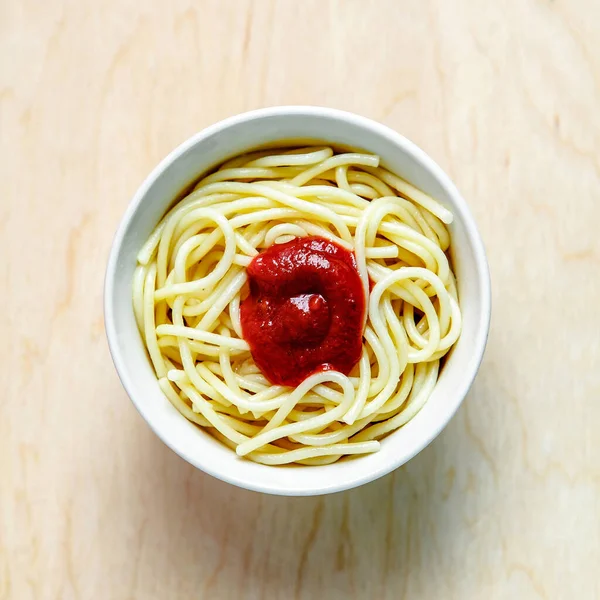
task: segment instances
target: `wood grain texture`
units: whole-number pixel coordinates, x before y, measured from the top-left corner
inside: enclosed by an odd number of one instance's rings
[[[0,240],[3,342],[0,347],[0,599],[280,599],[600,599],[600,236],[600,4],[595,0],[378,0],[202,0],[0,0]],[[448,171],[471,204],[487,247],[493,282],[493,319],[487,354],[471,394],[451,424],[435,442],[402,469],[363,488],[325,498],[285,499],[241,491],[200,473],[173,454],[152,434],[123,392],[110,359],[103,330],[102,287],[105,264],[113,233],[133,192],[152,167],[177,144],[209,123],[250,108],[291,103],[321,104],[358,112],[390,125],[422,146]]]

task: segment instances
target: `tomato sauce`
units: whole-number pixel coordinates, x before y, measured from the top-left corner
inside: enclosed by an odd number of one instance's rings
[[[247,269],[250,293],[241,303],[241,321],[243,337],[249,344],[254,361],[272,384],[296,386],[311,374],[325,370],[336,370],[348,375],[361,356],[365,296],[353,253],[326,239],[319,237],[305,237],[269,247],[254,258]]]

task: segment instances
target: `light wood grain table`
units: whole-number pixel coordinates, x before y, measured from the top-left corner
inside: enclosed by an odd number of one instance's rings
[[[595,599],[600,597],[600,8],[598,0],[272,0],[172,1],[144,0],[1,0],[0,5],[0,262],[3,340],[0,349],[0,589],[1,599],[415,599]],[[102,286],[106,258],[115,228],[133,192],[152,167],[178,143],[210,123],[250,108],[291,103],[319,104],[358,112],[392,126],[420,145],[448,171],[471,204],[487,247],[493,282],[493,320],[487,353],[472,392],[446,431],[414,460],[394,473],[360,489],[323,498],[287,499],[242,491],[200,473],[168,450],[152,433],[130,403],[111,364],[103,329]]]

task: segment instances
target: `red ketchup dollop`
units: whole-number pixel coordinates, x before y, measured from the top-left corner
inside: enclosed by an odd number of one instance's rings
[[[247,268],[250,292],[241,304],[241,321],[243,337],[249,344],[254,361],[271,384],[296,386],[313,373],[333,369],[348,375],[361,356],[365,296],[353,253],[326,239],[319,237],[306,237],[271,246],[255,257]]]

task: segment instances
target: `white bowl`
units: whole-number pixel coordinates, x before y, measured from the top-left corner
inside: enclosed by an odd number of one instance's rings
[[[316,495],[349,489],[379,478],[405,463],[429,444],[443,429],[457,410],[471,386],[481,362],[488,334],[491,308],[489,273],[484,248],[472,216],[465,201],[447,175],[425,152],[394,131],[376,122],[350,113],[318,107],[275,107],[246,113],[224,120],[198,133],[170,153],[147,177],[129,205],[116,233],[108,263],[105,284],[105,322],[110,351],[123,385],[139,412],[165,444],[194,466],[220,479],[247,489],[282,495]],[[380,155],[383,165],[431,195],[451,210],[455,218],[451,227],[453,264],[457,278],[463,321],[462,334],[443,368],[433,393],[423,408],[410,422],[384,439],[379,452],[324,466],[265,466],[242,458],[183,417],[161,392],[136,325],[132,305],[132,280],[137,253],[159,220],[180,193],[202,174],[229,158],[261,145],[290,140],[316,140],[364,150]]]

